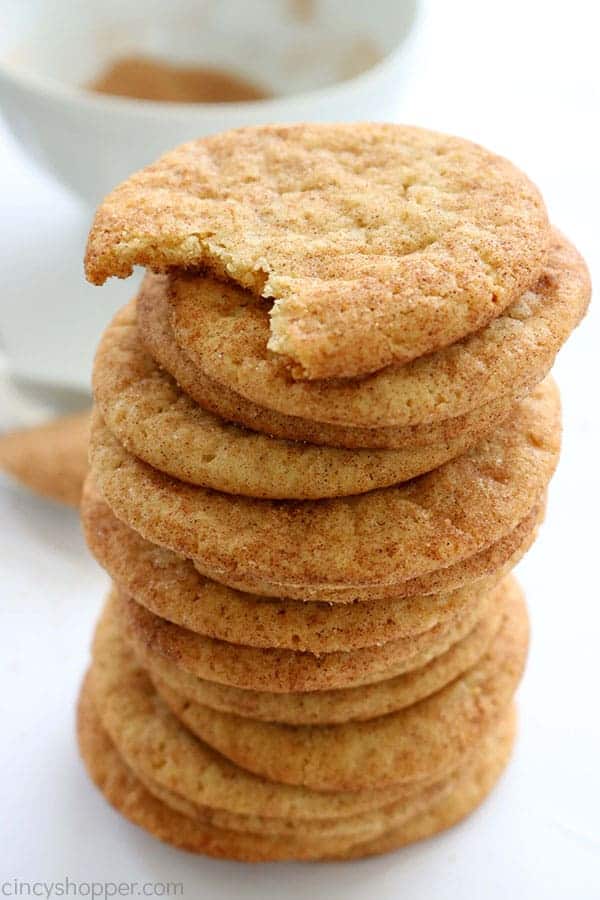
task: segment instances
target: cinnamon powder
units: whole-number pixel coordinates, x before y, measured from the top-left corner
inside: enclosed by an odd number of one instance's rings
[[[130,56],[115,60],[95,79],[87,85],[88,89],[98,93],[156,101],[199,103],[215,103],[249,101],[261,99],[271,96],[268,92],[246,80],[226,71],[207,66],[183,67],[141,56]]]

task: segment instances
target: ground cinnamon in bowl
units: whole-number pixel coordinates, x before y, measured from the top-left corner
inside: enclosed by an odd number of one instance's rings
[[[138,99],[167,102],[206,103],[240,102],[266,99],[271,93],[255,84],[230,72],[209,66],[178,66],[144,56],[127,56],[115,60],[86,86],[94,92]]]

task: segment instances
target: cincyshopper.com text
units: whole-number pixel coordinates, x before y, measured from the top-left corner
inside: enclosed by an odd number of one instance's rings
[[[48,900],[55,898],[93,898],[93,900],[109,900],[109,898],[132,897],[146,897],[151,898],[180,897],[184,896],[184,887],[182,882],[162,882],[158,881],[146,882],[134,881],[130,882],[98,881],[76,881],[66,877],[59,881],[38,881],[15,878],[0,882],[0,898],[44,898]]]

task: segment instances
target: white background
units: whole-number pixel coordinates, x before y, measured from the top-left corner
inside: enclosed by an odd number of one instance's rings
[[[73,714],[78,683],[86,665],[90,635],[107,581],[86,554],[75,514],[36,499],[4,482],[0,483],[1,560],[0,565],[0,879],[182,881],[188,898],[381,898],[600,898],[600,729],[598,720],[600,593],[597,585],[600,435],[598,395],[599,315],[596,307],[562,353],[555,371],[563,392],[565,433],[562,462],[552,487],[547,523],[537,544],[518,572],[530,598],[533,638],[527,675],[520,691],[521,732],[514,761],[495,794],[470,819],[447,834],[390,856],[357,864],[248,866],[192,857],[159,844],[114,814],[87,780],[75,748]],[[512,158],[532,176],[544,193],[553,218],[578,245],[595,271],[600,274],[598,95],[598,29],[591,2],[428,2],[411,52],[411,77],[398,94],[401,119],[469,136]],[[0,291],[12,290],[16,304],[46,283],[56,297],[62,263],[55,256],[62,229],[72,228],[73,206],[33,176],[0,132]],[[73,259],[61,277],[79,278],[80,240],[70,240]],[[91,295],[100,321],[109,315],[99,290]],[[7,425],[14,411],[4,402],[0,425]],[[28,241],[19,228],[29,215]]]

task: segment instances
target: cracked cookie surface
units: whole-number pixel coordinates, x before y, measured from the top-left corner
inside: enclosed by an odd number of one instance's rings
[[[125,278],[136,264],[155,270],[202,267],[272,301],[269,349],[283,358],[293,377],[310,379],[357,376],[418,357],[485,326],[535,281],[540,273],[549,241],[549,226],[543,202],[536,188],[513,164],[468,141],[412,127],[366,123],[360,124],[276,126],[240,129],[185,144],[127,180],[106,198],[98,210],[89,238],[86,259],[87,278],[99,284],[112,274]]]
[[[365,426],[333,424],[279,412],[251,401],[234,390],[207,376],[176,343],[171,322],[172,313],[167,276],[146,275],[136,300],[136,314],[139,334],[149,353],[164,370],[169,373],[185,392],[201,406],[227,421],[238,422],[253,430],[277,437],[311,444],[345,448],[396,449],[424,448],[454,443],[457,439],[468,440],[473,444],[507,416],[511,408],[524,392],[522,388],[476,407],[461,415],[444,418],[432,423],[422,423],[405,426]],[[356,417],[351,407],[361,396],[360,382],[356,380],[348,397],[346,416],[350,419]],[[263,345],[259,343],[259,356],[256,360],[256,375],[261,371],[259,360]],[[243,358],[253,352],[250,346],[244,349]]]

